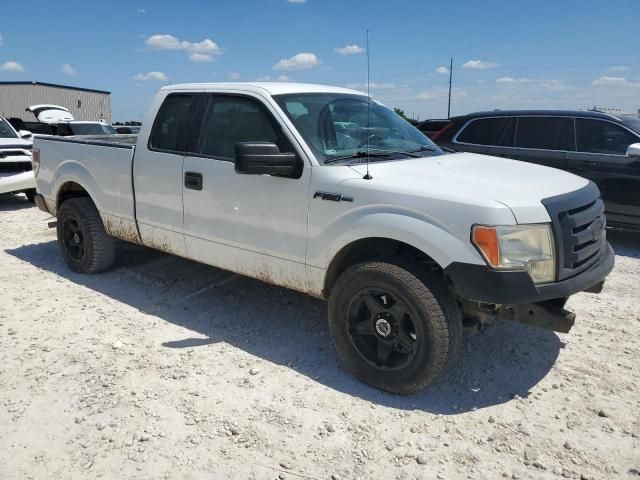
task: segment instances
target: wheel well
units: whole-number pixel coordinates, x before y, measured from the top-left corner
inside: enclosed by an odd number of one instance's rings
[[[335,282],[342,273],[352,266],[367,260],[369,260],[392,257],[400,257],[411,260],[424,265],[431,270],[437,270],[442,271],[442,268],[430,257],[420,250],[406,243],[386,238],[368,238],[355,241],[341,249],[332,261],[326,273],[323,291],[323,297],[328,297]]]
[[[59,209],[62,204],[67,200],[71,198],[86,197],[90,196],[88,192],[79,184],[75,182],[67,182],[59,189],[56,204],[56,208]]]

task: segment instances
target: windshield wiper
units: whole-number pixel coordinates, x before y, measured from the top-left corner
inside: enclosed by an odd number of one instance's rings
[[[334,163],[340,161],[353,159],[366,158],[367,156],[370,158],[388,158],[393,155],[402,155],[413,158],[418,158],[421,156],[416,154],[412,151],[394,151],[372,152],[367,153],[366,151],[359,151],[353,154],[335,158],[327,159],[323,162],[326,164]]]
[[[411,153],[414,153],[426,151],[433,152],[437,152],[439,151],[435,148],[429,145],[425,144],[416,149],[408,151]]]

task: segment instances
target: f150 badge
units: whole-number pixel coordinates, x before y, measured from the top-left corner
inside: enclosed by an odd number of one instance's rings
[[[313,197],[314,199],[319,198],[323,200],[326,200],[338,202],[342,201],[349,202],[353,202],[353,197],[347,196],[337,193],[326,192],[316,191]]]

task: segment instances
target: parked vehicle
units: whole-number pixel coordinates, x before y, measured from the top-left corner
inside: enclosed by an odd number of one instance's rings
[[[10,119],[11,124],[16,128],[23,128],[28,129],[37,134],[42,135],[68,136],[89,135],[113,135],[118,133],[114,128],[104,122],[98,121],[91,121],[75,120],[72,114],[64,107],[53,105],[35,105],[27,108],[26,110],[32,113],[36,118],[37,122],[30,122],[17,118]]]
[[[25,193],[28,198],[32,200],[35,193],[35,179],[32,172],[31,156],[32,146],[32,136],[31,132],[23,130],[17,131],[2,117],[0,117],[0,194],[17,193]]]
[[[375,387],[397,393],[412,393],[430,384],[458,353],[463,317],[486,324],[500,317],[565,332],[573,325],[574,315],[563,308],[567,297],[581,291],[599,292],[615,258],[606,236],[602,202],[596,185],[575,175],[525,163],[467,153],[447,154],[390,109],[358,92],[336,87],[286,83],[177,84],[162,89],[153,101],[135,145],[111,136],[99,141],[38,136],[35,141],[34,160],[38,191],[36,205],[57,217],[57,236],[62,256],[72,270],[87,274],[109,269],[115,257],[114,237],[161,250],[329,300],[329,329],[340,358],[355,375]]]
[[[430,119],[419,122],[416,126],[419,130],[433,140],[433,136],[449,125],[452,121],[449,119]]]
[[[637,117],[612,115],[599,112],[567,111],[495,111],[477,113],[453,118],[450,123],[432,137],[441,146],[459,151],[479,153],[525,161],[569,171],[593,181],[599,186],[604,203],[609,225],[640,230],[640,121]]]
[[[112,125],[112,126],[116,131],[119,134],[138,134],[140,130],[141,126],[127,125]]]
[[[73,121],[65,123],[60,123],[56,125],[57,129],[55,135],[62,136],[96,135],[115,135],[119,133],[112,127],[106,123],[95,121]]]
[[[27,107],[26,111],[33,113],[38,122],[46,124],[57,124],[57,123],[73,121],[74,118],[67,108],[56,105],[40,104],[42,105],[35,105]]]

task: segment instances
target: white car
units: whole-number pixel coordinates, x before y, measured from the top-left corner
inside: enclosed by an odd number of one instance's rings
[[[107,140],[35,138],[34,153],[38,207],[56,216],[61,255],[72,270],[90,274],[108,269],[115,258],[115,237],[154,248],[329,300],[329,329],[340,357],[351,371],[367,383],[395,393],[412,393],[432,383],[458,352],[463,316],[482,324],[503,318],[567,333],[576,316],[563,308],[569,295],[582,291],[599,292],[614,263],[614,253],[606,239],[604,209],[596,185],[573,174],[536,165],[469,153],[447,154],[396,113],[360,92],[329,86],[283,83],[179,84],[163,88],[152,103],[135,145],[113,136]]]
[[[18,132],[12,127],[6,119],[0,116],[0,194],[17,193],[25,193],[31,201],[35,192],[35,179],[32,170],[31,156],[32,148],[32,136],[30,132],[22,130]]]
[[[66,107],[55,105],[42,104],[44,105],[32,105],[25,110],[33,113],[39,123],[44,124],[49,126],[51,135],[62,136],[103,135],[114,135],[119,133],[113,127],[102,121],[98,121],[76,120]]]

